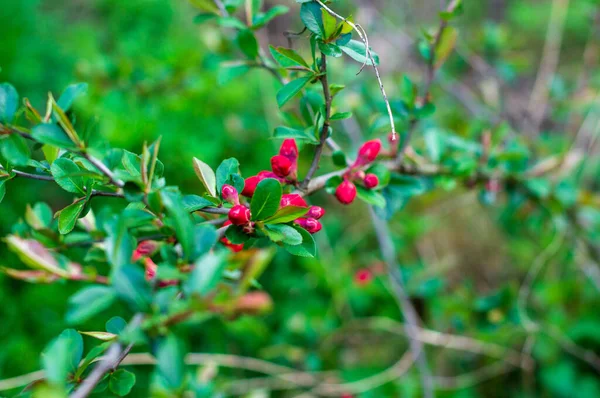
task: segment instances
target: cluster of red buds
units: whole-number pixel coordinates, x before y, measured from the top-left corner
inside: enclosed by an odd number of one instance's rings
[[[325,210],[318,206],[311,206],[303,218],[297,218],[294,222],[312,234],[318,232],[322,229],[322,225],[318,220],[325,214]],[[309,206],[303,198],[298,194],[283,194],[279,207],[283,208],[289,206],[303,207],[308,208]]]
[[[262,171],[256,175],[246,178],[242,195],[249,198],[253,196],[257,186],[260,181],[267,178],[273,178],[284,184],[295,184],[297,180],[297,171],[298,149],[294,139],[285,139],[282,144],[278,155],[271,157],[271,163],[272,171]],[[254,232],[254,224],[251,220],[251,210],[245,205],[240,203],[240,197],[235,187],[226,184],[222,188],[221,195],[223,200],[233,205],[228,214],[228,221],[224,222],[224,226],[230,225],[241,226],[246,233],[250,234]],[[293,222],[313,234],[320,231],[323,227],[318,220],[325,214],[325,210],[318,206],[309,206],[302,196],[298,194],[284,194],[281,199],[280,208],[291,206],[307,208],[307,213],[302,217],[298,218]],[[235,252],[243,250],[243,244],[234,244],[225,237],[222,237],[221,242]]]
[[[357,192],[355,183],[361,183],[367,189],[374,189],[379,183],[378,177],[374,174],[369,173],[365,173],[362,169],[366,166],[375,161],[381,149],[381,140],[375,139],[364,143],[360,148],[355,162],[349,167],[347,172],[342,176],[343,182],[337,188],[335,192],[336,198],[343,204],[349,204],[353,202],[356,196]]]
[[[279,154],[272,157],[271,160],[271,167],[272,171],[265,170],[258,173],[257,175],[246,178],[242,195],[248,197],[252,197],[258,183],[262,180],[268,178],[273,178],[278,180],[283,184],[295,184],[297,181],[297,172],[298,150],[296,143],[294,139],[285,139],[280,148]]]

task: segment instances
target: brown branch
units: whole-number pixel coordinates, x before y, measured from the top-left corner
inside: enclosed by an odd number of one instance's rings
[[[108,348],[107,353],[99,363],[95,367],[85,380],[83,380],[79,386],[68,398],[84,398],[90,395],[96,386],[104,377],[106,373],[114,371],[121,363],[129,353],[134,344],[130,344],[123,348],[120,342],[115,342]],[[140,325],[143,319],[143,314],[137,313],[132,319],[128,326],[129,327],[134,328]]]
[[[327,63],[325,54],[321,53],[321,75],[320,79],[323,89],[323,93],[325,102],[326,112],[323,116],[325,118],[320,137],[320,141],[315,150],[314,156],[309,170],[300,186],[300,190],[305,190],[309,185],[311,180],[318,168],[323,149],[327,141],[330,124],[331,109],[332,97],[330,93],[327,75]]]

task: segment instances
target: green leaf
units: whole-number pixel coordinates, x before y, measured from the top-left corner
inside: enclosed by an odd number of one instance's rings
[[[268,10],[266,13],[262,13],[254,16],[252,24],[252,29],[256,29],[260,28],[269,22],[274,18],[280,15],[286,14],[289,10],[289,8],[285,6],[281,5],[276,5]]]
[[[314,76],[311,74],[291,81],[281,88],[276,95],[277,99],[278,106],[282,107],[291,99],[303,89],[305,85],[309,83],[313,78]]]
[[[115,340],[118,336],[114,334],[106,332],[96,331],[79,331],[79,333],[84,335],[89,336],[102,341],[110,341]]]
[[[7,83],[2,83],[0,86],[0,122],[5,123],[10,123],[13,119],[18,107],[19,98],[18,94],[16,90],[11,84]]]
[[[78,200],[60,211],[58,221],[58,227],[60,234],[66,235],[71,232],[75,226],[76,222],[80,216],[87,202],[86,200]]]
[[[302,243],[298,245],[292,245],[284,244],[283,247],[290,253],[297,256],[306,257],[314,257],[316,254],[316,245],[313,236],[309,232],[298,226],[293,226],[302,237]]]
[[[108,221],[107,221],[104,227],[105,231],[108,235],[104,242],[105,251],[109,262],[113,267],[114,270],[131,263],[131,259],[136,243],[135,239],[131,235],[128,230],[126,221],[126,217],[116,217]]]
[[[185,351],[183,343],[177,336],[170,332],[166,337],[159,341],[157,351],[155,356],[157,361],[157,371],[170,389],[175,389],[181,385],[184,379],[185,373],[185,368],[184,359]]]
[[[211,225],[196,225],[194,228],[193,252],[190,260],[193,261],[202,255],[208,252],[214,245],[217,241],[218,235],[215,228]]]
[[[136,381],[136,376],[132,373],[123,369],[118,369],[111,374],[109,381],[109,390],[118,396],[125,396],[129,394]]]
[[[299,245],[303,242],[303,238],[301,234],[294,228],[290,226],[283,224],[266,224],[265,227],[265,231],[269,238],[274,242],[281,242],[288,245]]]
[[[279,208],[282,195],[282,188],[280,182],[270,177],[259,182],[252,198],[250,207],[252,215],[252,220],[263,220],[268,218],[275,214]]]
[[[42,355],[42,361],[46,379],[54,384],[62,386],[66,385],[68,375],[75,372],[82,357],[83,351],[83,340],[80,334],[75,329],[66,329],[60,335],[47,345]]]
[[[51,124],[43,123],[32,128],[31,133],[34,139],[42,143],[54,146],[65,149],[72,149],[76,148],[76,147],[71,140],[67,135],[57,124]]]
[[[323,29],[324,34],[324,38],[331,39],[336,33],[338,31],[336,18],[328,13],[325,9],[321,8]]]
[[[454,27],[450,26],[446,26],[443,31],[434,52],[435,67],[436,69],[442,66],[443,64],[452,52],[456,44],[457,39],[458,35],[458,31]]]
[[[367,65],[372,66],[372,62],[370,58],[367,57],[365,44],[361,41],[351,40],[347,43],[339,48],[353,59],[361,63],[365,63],[365,60]],[[379,57],[371,48],[371,54],[375,62],[375,65],[379,65]]]
[[[342,112],[332,115],[330,118],[331,121],[340,120],[342,120],[350,118],[353,116],[352,112]]]
[[[149,310],[152,299],[149,283],[145,279],[144,272],[140,269],[132,265],[125,265],[115,271],[111,279],[113,286],[119,297],[129,304],[134,311],[140,311],[145,312]]]
[[[417,94],[417,90],[415,86],[407,75],[404,75],[401,86],[401,96],[405,103],[412,109],[413,106],[416,99]]]
[[[24,138],[16,134],[10,134],[5,138],[0,140],[1,152],[2,154],[11,164],[19,166],[27,166],[31,156],[31,152]]]
[[[197,294],[204,296],[213,290],[221,279],[227,264],[226,260],[227,252],[222,251],[217,253],[208,253],[197,260],[194,264],[194,268],[184,285],[184,290],[188,295]]]
[[[231,175],[239,173],[239,161],[234,158],[230,158],[223,161],[218,167],[216,171],[216,178],[217,194],[221,194],[222,187],[227,181]]]
[[[209,194],[214,197],[217,197],[216,188],[216,177],[214,172],[210,166],[198,159],[194,157],[193,159],[194,169],[197,176],[203,184]]]
[[[318,46],[321,52],[326,55],[328,56],[335,57],[341,57],[343,54],[341,49],[338,45],[331,43],[323,43],[325,42],[319,40],[318,42]]]
[[[382,208],[386,207],[386,202],[384,196],[380,192],[373,190],[369,190],[363,187],[364,186],[357,185],[357,194],[358,198],[369,204]]]
[[[213,13],[218,15],[220,12],[214,1],[210,0],[189,0],[190,3],[195,7],[201,10],[201,11]]]
[[[43,270],[56,275],[66,278],[70,277],[70,273],[65,269],[59,263],[53,256],[49,250],[36,240],[30,239],[23,239],[14,235],[9,235],[5,240],[9,249],[17,255],[21,261],[31,268]]]
[[[231,225],[227,230],[225,234],[226,237],[231,243],[236,244],[242,244],[249,240],[249,235],[243,232],[243,228],[240,226]]]
[[[181,245],[185,258],[190,259],[193,253],[194,231],[194,226],[189,213],[185,210],[181,196],[179,193],[165,190],[161,191],[161,196],[163,204],[167,210],[178,240]]]
[[[304,216],[310,209],[306,207],[290,206],[286,206],[278,210],[275,214],[268,218],[263,221],[269,224],[278,224],[287,223]]]
[[[206,207],[214,206],[214,203],[209,200],[204,198],[197,195],[185,195],[182,199],[183,205],[186,212],[193,212],[202,209]]]
[[[82,176],[82,171],[72,160],[65,158],[59,158],[54,161],[51,167],[51,172],[59,186],[69,192],[81,194],[85,194],[84,186],[85,186],[84,178]]]
[[[69,324],[78,324],[84,322],[100,312],[110,307],[116,298],[116,293],[111,287],[98,285],[85,287],[69,298],[69,304],[66,319]]]
[[[284,68],[293,67],[303,67],[310,71],[310,68],[308,64],[297,52],[292,49],[288,49],[283,47],[276,47],[270,46],[270,50],[271,54],[276,61]]]
[[[0,179],[0,203],[1,203],[6,193],[6,189],[5,184],[6,180],[4,179]]]
[[[127,327],[127,322],[122,318],[118,316],[114,316],[106,322],[105,328],[107,332],[118,335]]]
[[[332,157],[333,164],[339,167],[344,167],[348,165],[348,162],[345,155],[343,151],[339,150],[337,150],[333,152]]]
[[[82,95],[86,94],[88,87],[87,83],[78,83],[69,85],[63,92],[57,101],[57,105],[65,112],[69,110],[76,98]]]
[[[323,19],[320,5],[315,2],[310,2],[308,3],[303,3],[301,7],[300,14],[301,19],[307,29],[318,36],[325,38],[326,37],[323,24]]]
[[[258,56],[259,50],[259,46],[257,40],[252,31],[248,29],[240,30],[236,39],[237,43],[242,52],[250,59],[254,59]]]
[[[308,141],[312,144],[318,144],[319,142],[314,135],[307,133],[306,131],[283,126],[280,126],[275,129],[274,134],[274,138],[281,138],[285,139],[287,138],[291,138]]]

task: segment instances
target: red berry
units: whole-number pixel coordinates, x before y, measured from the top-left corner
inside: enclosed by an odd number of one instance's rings
[[[320,231],[322,227],[321,223],[317,220],[313,218],[299,218],[295,220],[295,222],[310,233],[313,234]]]
[[[361,269],[356,272],[354,276],[355,283],[359,285],[363,286],[367,284],[372,280],[373,276],[370,270],[366,269]]]
[[[364,164],[372,162],[376,159],[381,149],[381,141],[378,139],[374,140],[368,141],[361,146],[358,153],[358,157],[357,162],[359,159],[361,164]]]
[[[227,202],[232,204],[239,205],[239,197],[237,189],[231,185],[225,184],[222,188],[222,199]]]
[[[245,179],[244,190],[243,188],[242,195],[243,195],[247,197],[252,197],[256,188],[257,184],[260,182],[261,178],[258,176],[252,176]]]
[[[282,143],[282,144],[280,148],[279,155],[286,157],[289,160],[294,164],[298,157],[298,149],[296,144],[295,139],[285,139]]]
[[[278,176],[283,178],[287,176],[291,173],[292,169],[292,163],[287,157],[280,155],[276,155],[271,158],[271,166],[274,174]]]
[[[301,195],[297,194],[284,194],[280,202],[280,206],[283,207],[291,206],[304,207],[308,207],[308,205]]]
[[[247,224],[250,220],[251,215],[250,210],[246,207],[242,205],[236,205],[228,212],[228,217],[232,224],[237,225],[243,225]]]
[[[357,193],[356,187],[351,181],[345,180],[336,188],[335,194],[336,198],[343,204],[348,204],[352,203],[355,198]]]
[[[318,206],[311,206],[311,207],[307,214],[306,213],[306,217],[317,219],[320,219],[325,214],[325,210],[322,208]]]
[[[366,174],[365,179],[364,177],[363,182],[366,188],[370,189],[376,187],[379,183],[378,177],[374,174]]]

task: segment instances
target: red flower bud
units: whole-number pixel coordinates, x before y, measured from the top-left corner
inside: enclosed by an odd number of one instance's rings
[[[325,214],[325,210],[322,208],[318,206],[311,206],[310,210],[309,211],[306,215],[306,217],[317,219],[320,219]]]
[[[258,176],[252,176],[245,179],[244,190],[243,188],[242,195],[243,195],[247,197],[252,197],[256,188],[257,184],[260,182],[261,178]]]
[[[237,189],[231,185],[225,184],[222,188],[222,199],[227,202],[235,205],[239,205],[239,197]]]
[[[132,256],[132,261],[134,262],[138,261],[141,257],[148,257],[154,254],[158,249],[158,242],[150,240],[146,240],[139,243]]]
[[[260,291],[253,291],[245,294],[238,299],[235,305],[235,311],[246,314],[260,314],[265,313],[271,310],[273,306],[273,302],[271,298],[267,293]]]
[[[336,198],[343,204],[348,204],[352,203],[355,198],[357,193],[356,187],[351,181],[345,180],[336,188],[335,194]]]
[[[363,182],[366,188],[370,189],[376,187],[379,183],[378,177],[374,174],[368,173],[370,174],[366,174],[365,179],[364,177]]]
[[[322,227],[321,223],[317,220],[313,218],[299,218],[295,220],[295,223],[299,225],[310,233],[313,234],[320,231]]]
[[[157,266],[150,258],[146,258],[144,262],[145,268],[145,274],[146,280],[150,281],[151,280],[155,277],[157,270]]]
[[[304,199],[303,198],[303,197],[298,194],[284,194],[280,202],[280,207],[294,206],[303,207],[308,207],[308,205]]]
[[[361,269],[356,272],[354,276],[354,280],[357,285],[363,286],[367,284],[372,280],[373,276],[370,270],[366,269]]]
[[[242,225],[247,224],[250,220],[251,214],[250,210],[246,207],[242,205],[236,205],[228,212],[228,217],[232,224],[237,225]]]
[[[359,148],[357,163],[359,160],[361,164],[364,164],[372,162],[376,159],[381,149],[381,141],[378,139],[375,140],[367,141]]]
[[[287,176],[291,173],[293,164],[287,157],[280,155],[276,155],[271,158],[271,166],[274,174],[278,176],[283,178]]]
[[[285,139],[282,143],[282,144],[280,148],[279,155],[286,157],[289,160],[293,163],[295,163],[298,157],[298,149],[296,144],[295,139]]]

